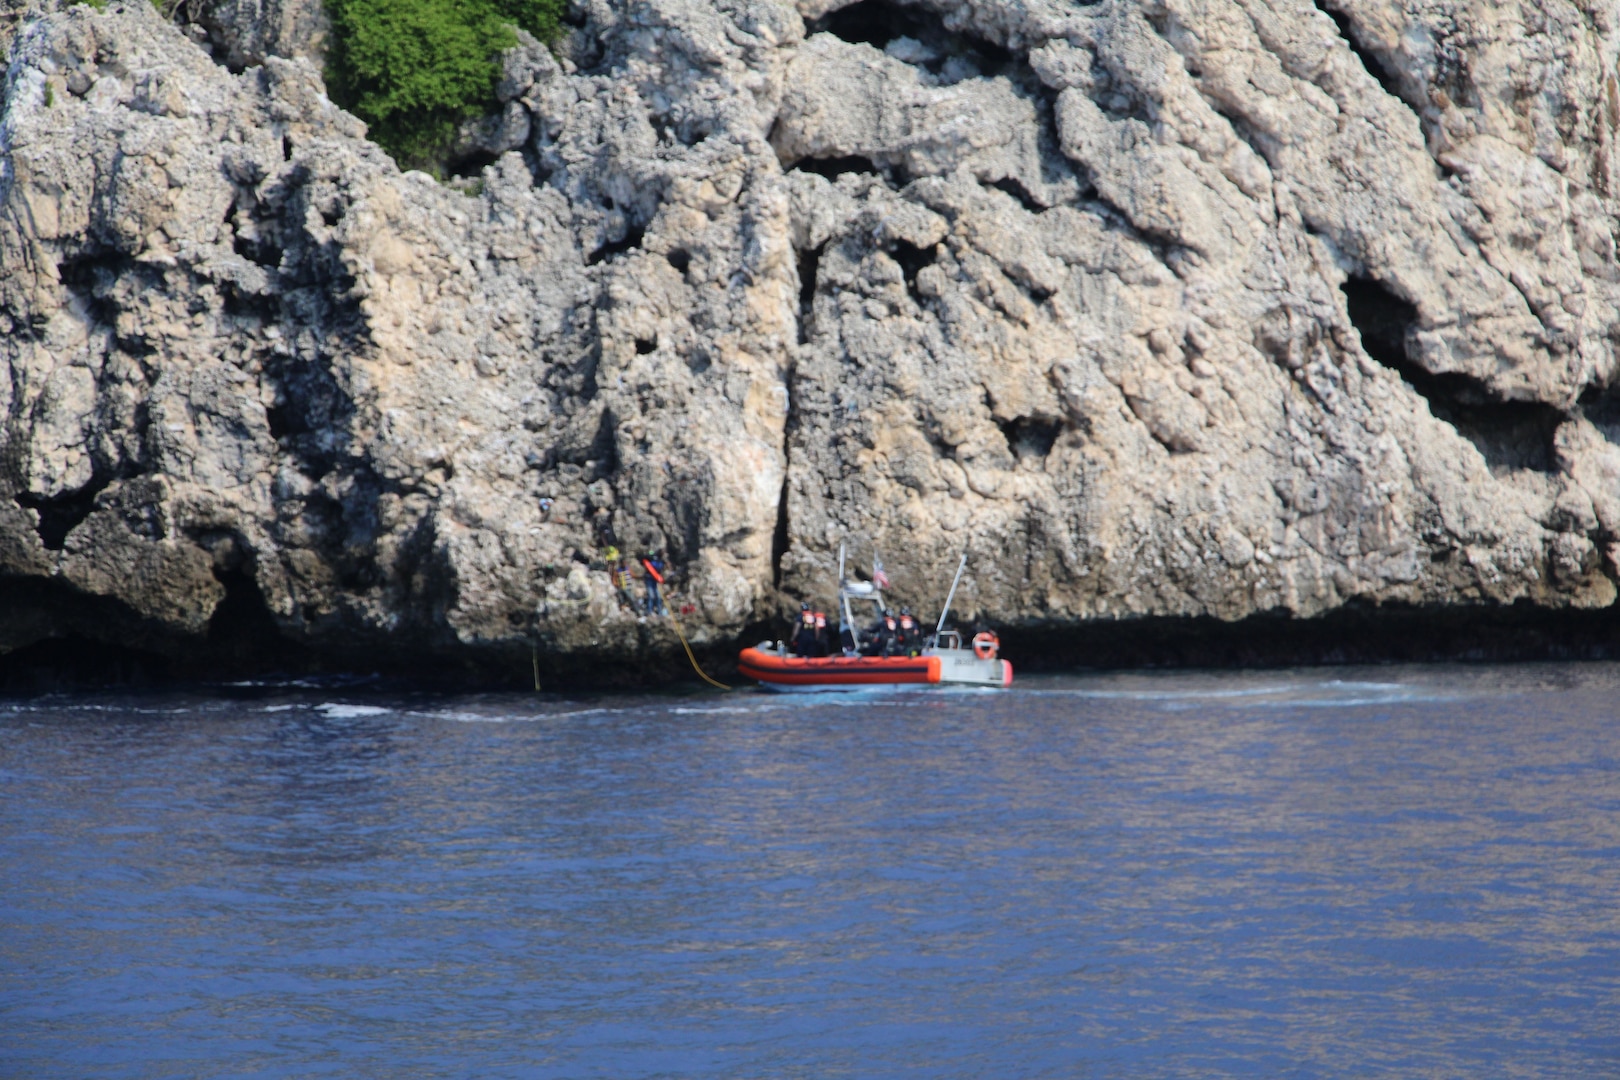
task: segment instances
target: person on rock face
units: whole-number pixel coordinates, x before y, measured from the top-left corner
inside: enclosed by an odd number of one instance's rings
[[[662,599],[659,587],[663,580],[664,562],[659,552],[648,552],[641,561],[646,573],[643,579],[646,594],[645,601],[645,611],[647,615],[667,615],[667,610]]]
[[[808,603],[803,603],[794,635],[790,645],[791,652],[801,657],[812,657],[816,654],[817,640],[815,624],[815,615]]]

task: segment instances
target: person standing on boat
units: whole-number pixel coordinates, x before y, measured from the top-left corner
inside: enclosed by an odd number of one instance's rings
[[[831,651],[826,617],[823,612],[817,611],[814,613],[815,631],[815,645],[814,656],[821,658],[827,657]]]
[[[894,656],[897,648],[898,622],[892,610],[885,609],[880,617],[873,625],[868,633],[868,655],[883,657]]]
[[[815,624],[815,615],[808,603],[802,603],[799,618],[794,635],[790,644],[791,651],[796,655],[808,658],[816,655],[817,639]]]
[[[896,647],[899,654],[909,656],[919,655],[921,647],[921,632],[908,607],[901,607],[896,632]]]

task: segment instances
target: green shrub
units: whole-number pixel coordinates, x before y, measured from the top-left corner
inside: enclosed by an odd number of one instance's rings
[[[499,52],[517,43],[510,26],[517,25],[546,42],[556,39],[565,0],[332,0],[329,6],[334,31],[328,80],[333,99],[367,122],[372,138],[405,167],[425,167],[434,170],[448,149],[459,121],[494,110],[494,89],[500,75]]]

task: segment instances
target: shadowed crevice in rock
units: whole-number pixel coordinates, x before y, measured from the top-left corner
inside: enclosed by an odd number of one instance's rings
[[[501,154],[482,148],[472,150],[455,158],[447,164],[447,175],[458,178],[479,178],[485,169],[496,164]]]
[[[67,535],[87,518],[93,509],[96,496],[111,483],[111,476],[97,475],[90,483],[77,491],[50,498],[44,498],[24,493],[14,496],[14,501],[21,507],[35,511],[38,516],[36,531],[44,547],[50,550],[60,550],[64,548]]]
[[[826,246],[824,243],[816,248],[801,250],[798,254],[799,297],[798,340],[801,345],[809,343],[813,328],[814,302],[820,261]]]
[[[58,264],[58,277],[73,299],[83,305],[83,314],[91,324],[116,330],[119,308],[115,294],[143,289],[161,289],[163,285],[161,272],[141,265],[128,255],[93,245]],[[127,332],[114,338],[120,350],[138,359],[149,358],[157,349],[147,335],[137,332]]]
[[[997,425],[1006,440],[1009,450],[1020,460],[1047,457],[1051,452],[1063,430],[1063,421],[1037,417],[1019,417],[1009,421],[997,421]]]
[[[925,305],[927,299],[921,292],[918,286],[918,274],[923,268],[934,264],[938,258],[939,244],[932,245],[925,249],[904,241],[896,241],[891,254],[900,266],[908,293],[913,301],[920,307]]]
[[[897,50],[902,58],[936,75],[944,74],[952,58],[970,65],[977,73],[994,74],[1014,61],[1013,53],[977,35],[947,29],[939,16],[925,9],[883,0],[862,0],[812,20],[806,24],[806,36],[826,31],[846,42],[869,45],[883,51],[899,39],[908,39],[919,47],[914,50]]]
[[[305,362],[295,357],[272,355],[266,362],[265,379],[274,389],[275,398],[265,411],[270,435],[295,457],[300,472],[314,480],[322,479],[337,465],[355,407],[352,400],[339,384],[332,371],[333,360],[328,356],[323,362]]]
[[[1613,608],[1582,611],[1554,611],[1530,604],[1431,606],[1395,604],[1375,605],[1354,601],[1332,612],[1306,620],[1268,611],[1231,623],[1208,617],[1159,617],[1095,620],[1068,627],[1032,624],[999,627],[1005,656],[1015,657],[1019,672],[1178,667],[1277,667],[1301,664],[1340,664],[1455,661],[1490,662],[1547,659],[1611,659],[1620,657],[1620,613]]]
[[[789,171],[797,171],[817,174],[835,183],[840,176],[851,173],[879,177],[892,186],[903,187],[909,180],[903,168],[897,166],[881,167],[868,157],[859,155],[842,155],[837,157],[811,158],[802,158],[789,167]]]
[[[1332,19],[1341,36],[1369,73],[1389,95],[1403,101],[1398,81],[1377,56],[1359,42],[1348,13],[1337,10],[1321,0],[1316,0],[1315,6]]]
[[[1040,183],[1072,185],[1075,170],[1062,154],[1054,120],[1057,94],[1037,77],[1024,56],[965,28],[951,28],[942,16],[925,8],[886,0],[864,0],[807,22],[806,36],[825,32],[851,44],[867,45],[917,69],[923,85],[944,87],[979,79],[1006,78],[1035,108],[1038,130]],[[835,178],[839,172],[854,171],[883,175],[894,187],[903,187],[913,178],[889,162],[857,169],[858,157],[819,159],[825,164],[801,162],[793,167]],[[1051,205],[1015,179],[981,180],[1010,194],[1027,210],[1037,214]]]
[[[1048,208],[1042,204],[1017,180],[1011,177],[1007,177],[995,181],[987,185],[1014,198],[1028,213],[1039,214]],[[1095,190],[1091,189],[1090,197],[1095,198]]]
[[[626,230],[625,234],[621,239],[604,243],[590,254],[585,261],[588,266],[593,266],[640,247],[646,231],[644,226],[632,226]]]
[[[252,195],[247,193],[232,203],[225,220],[233,235],[232,245],[235,252],[243,258],[269,271],[276,271],[281,267],[284,254],[283,248],[272,237],[273,224],[259,220],[253,214],[250,208],[248,215],[243,215],[243,202],[248,201],[251,208]]]
[[[225,592],[224,599],[219,603],[209,621],[206,634],[208,646],[242,660],[247,660],[266,650],[278,650],[284,646],[274,619],[249,568],[244,565],[215,573]]]
[[[1506,402],[1493,397],[1480,381],[1459,373],[1430,373],[1409,358],[1405,342],[1418,317],[1415,307],[1372,279],[1350,278],[1343,286],[1350,318],[1361,337],[1363,348],[1373,359],[1395,371],[1428,402],[1432,416],[1451,425],[1478,448],[1492,469],[1554,471],[1556,463],[1552,439],[1565,414],[1550,405],[1532,402]]]
[[[773,588],[780,589],[782,585],[782,562],[789,545],[790,527],[788,503],[790,468],[789,455],[792,438],[786,438],[783,445],[784,467],[783,478],[779,493],[776,518],[771,545],[771,563]]]

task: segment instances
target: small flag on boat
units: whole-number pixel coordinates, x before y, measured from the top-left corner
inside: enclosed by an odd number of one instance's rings
[[[873,582],[880,589],[887,589],[890,585],[890,581],[883,569],[883,565],[880,558],[874,553],[873,574]]]

